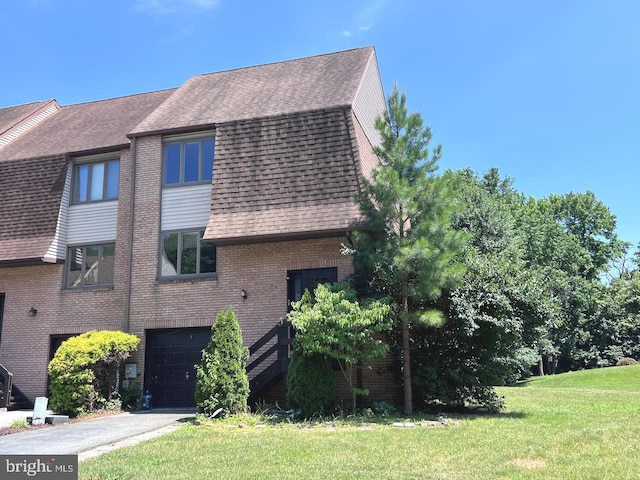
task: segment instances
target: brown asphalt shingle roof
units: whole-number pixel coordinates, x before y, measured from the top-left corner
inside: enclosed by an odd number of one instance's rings
[[[211,215],[204,238],[219,244],[268,239],[276,237],[303,236],[343,232],[360,224],[360,213],[352,198],[358,190],[359,170],[354,159],[351,111],[348,107],[234,122],[219,125],[216,131],[216,153],[213,182]]]
[[[60,155],[22,160],[0,162],[0,263],[16,259],[25,260],[43,258],[54,236],[62,195],[68,160],[66,155]]]
[[[6,132],[21,121],[34,113],[50,101],[42,101],[10,107],[0,108],[0,137]]]
[[[83,152],[111,148],[129,144],[129,140],[126,136],[127,132],[140,122],[173,93],[176,89],[172,89],[87,103],[64,106],[54,115],[0,150],[0,162],[9,159],[29,158],[54,154]]]
[[[196,76],[192,77],[156,110],[131,131],[131,135],[185,128],[193,126],[218,124],[226,122],[344,106],[352,104],[369,61],[374,54],[373,46],[282,62]]]

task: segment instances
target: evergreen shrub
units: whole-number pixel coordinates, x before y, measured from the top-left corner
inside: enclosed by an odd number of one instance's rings
[[[307,418],[318,415],[322,415],[330,411],[335,401],[336,391],[335,376],[330,360],[320,353],[304,354],[294,349],[287,374],[286,382],[287,392],[287,404],[289,408],[302,410],[302,415]]]
[[[246,411],[249,392],[249,384],[246,369],[246,364],[249,354],[248,348],[242,346],[242,336],[238,320],[230,307],[226,312],[219,313],[212,327],[210,341],[203,351],[201,363],[195,366],[196,370],[196,386],[195,399],[199,411],[207,415],[211,415],[220,408],[224,409],[224,414],[232,414]]]

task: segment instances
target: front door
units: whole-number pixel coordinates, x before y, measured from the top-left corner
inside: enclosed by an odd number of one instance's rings
[[[288,312],[292,308],[291,303],[295,301],[299,301],[306,290],[310,290],[311,294],[318,284],[325,283],[332,283],[337,282],[337,267],[331,268],[313,269],[289,271],[287,274],[288,284]]]
[[[151,394],[154,408],[164,408],[195,407],[195,395],[196,377],[194,365],[200,363],[202,356],[202,351],[208,344],[211,333],[211,327],[190,328],[147,331],[146,359],[145,364],[145,389]]]

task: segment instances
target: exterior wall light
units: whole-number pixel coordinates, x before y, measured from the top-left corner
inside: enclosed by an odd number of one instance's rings
[[[247,291],[244,289],[242,289],[241,292],[241,297],[245,300],[247,299],[248,295]]]
[[[30,317],[35,317],[37,313],[37,309],[36,309],[32,306],[29,311],[28,313]]]

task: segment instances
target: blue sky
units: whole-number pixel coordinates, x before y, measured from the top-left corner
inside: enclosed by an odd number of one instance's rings
[[[584,192],[589,189],[617,215],[619,237],[636,245],[640,240],[635,201],[640,175],[640,3],[635,0],[539,0],[531,3],[514,0],[331,0],[314,2],[219,0],[25,0],[7,2],[0,11],[1,71],[0,107],[53,98],[65,105],[179,86],[192,75],[289,59],[370,45],[375,46],[386,93],[396,84],[407,93],[409,109],[421,112],[434,133],[434,142],[443,144],[442,169],[469,167],[480,173],[494,166],[516,180],[515,188],[537,198],[553,193]]]

